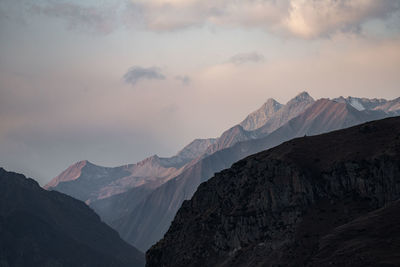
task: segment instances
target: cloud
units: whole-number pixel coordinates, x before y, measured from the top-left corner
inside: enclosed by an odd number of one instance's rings
[[[125,83],[130,84],[134,87],[138,81],[143,80],[163,80],[167,78],[162,74],[160,69],[156,67],[145,68],[137,66],[133,66],[135,67],[131,67],[124,75],[123,78],[125,82]]]
[[[189,85],[191,82],[191,78],[189,76],[185,75],[181,76],[183,75],[179,75],[174,78],[179,81],[184,85]]]
[[[148,29],[155,31],[170,31],[209,23],[224,26],[235,26],[266,29],[271,32],[295,36],[303,38],[313,38],[327,36],[337,32],[357,31],[362,24],[371,19],[385,19],[392,13],[400,10],[400,2],[396,0],[387,0],[383,1],[369,0],[249,0],[236,1],[224,0],[206,1],[202,0],[132,0],[131,4],[141,8],[144,23]]]
[[[394,0],[288,0],[243,0],[239,1],[223,0],[124,0],[112,5],[98,4],[89,5],[63,0],[58,1],[52,0],[46,0],[41,4],[31,4],[31,10],[36,13],[65,20],[70,29],[103,34],[108,34],[120,28],[139,28],[143,27],[148,30],[157,32],[174,31],[190,27],[201,26],[208,24],[227,27],[259,28],[277,34],[308,39],[322,37],[327,37],[338,32],[358,32],[364,23],[373,19],[386,20],[390,15],[400,11],[400,0]]]
[[[258,63],[263,62],[265,61],[265,57],[261,54],[254,52],[250,53],[240,53],[233,56],[228,60],[228,63],[239,65],[247,63]]]
[[[119,26],[118,24],[117,13],[120,6],[116,5],[111,6],[97,5],[90,6],[63,1],[48,1],[43,4],[32,4],[29,10],[33,13],[61,19],[66,21],[69,29],[99,34],[107,34],[111,33]]]
[[[372,18],[384,18],[396,10],[400,10],[400,2],[396,0],[377,1],[373,0],[336,0],[312,1],[292,0],[289,13],[287,18],[283,25],[292,33],[298,36],[309,38],[324,35],[329,35],[337,31],[347,32],[348,31],[358,31],[361,24]]]
[[[26,11],[24,7],[27,3],[23,0],[4,0],[0,1],[0,23],[3,24],[8,22],[9,23],[20,25],[26,25],[27,23],[26,19],[25,18],[25,11]]]

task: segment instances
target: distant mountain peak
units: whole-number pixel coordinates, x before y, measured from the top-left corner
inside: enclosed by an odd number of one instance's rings
[[[349,96],[345,97],[341,96],[332,100],[341,103],[346,103],[350,105],[359,111],[369,110],[370,111],[376,111],[380,110],[392,116],[396,116],[400,115],[400,107],[399,98],[391,100],[388,100],[380,98],[373,98],[371,99],[363,97],[363,98]]]
[[[216,138],[209,138],[207,139],[196,139],[194,140],[183,148],[183,149],[178,152],[176,156],[185,159],[192,159],[196,158],[205,152],[209,146],[215,144],[217,140]]]
[[[354,107],[355,108],[360,111],[365,110],[365,108],[361,102],[358,100],[360,99],[349,97],[350,103],[350,105]]]
[[[281,105],[279,102],[272,98],[268,98],[266,102],[265,101],[264,106],[271,105]]]
[[[147,158],[140,162],[155,161],[156,161],[160,159],[160,157],[156,154],[153,155]]]
[[[278,102],[274,99],[273,98],[269,98],[261,107],[247,116],[240,124],[245,130],[249,131],[257,129],[263,126],[278,110],[282,108],[283,105]]]
[[[94,165],[87,160],[82,160],[75,163],[70,166],[59,175],[51,180],[49,183],[44,186],[45,189],[49,189],[56,186],[61,182],[71,181],[76,179],[80,177],[82,169],[86,166],[89,165]]]
[[[77,168],[80,168],[84,166],[89,163],[90,165],[91,163],[87,160],[82,160],[80,161],[79,161],[71,165],[69,168],[75,168],[73,167]]]
[[[313,102],[314,100],[309,94],[308,92],[304,91],[300,93],[288,102],[288,104],[294,102]]]

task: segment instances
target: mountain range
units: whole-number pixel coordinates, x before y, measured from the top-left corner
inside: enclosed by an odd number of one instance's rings
[[[400,117],[394,117],[367,123],[321,135],[298,137],[268,150],[250,156],[233,164],[231,168],[224,170],[200,185],[192,198],[184,201],[163,239],[149,249],[146,255],[146,266],[346,266],[399,266],[400,222]],[[330,104],[328,100],[318,100],[318,107],[339,105],[345,111],[355,114],[360,111],[343,103]],[[322,118],[328,118],[322,112]],[[353,116],[347,123],[352,123]],[[295,121],[303,123],[308,120]],[[297,125],[292,121],[292,127]]]
[[[315,135],[348,127],[369,121],[400,115],[400,98],[392,100],[357,98],[343,98],[314,100],[308,93],[303,92],[283,105],[272,99],[268,99],[260,108],[246,117],[243,121],[224,132],[219,138],[197,139],[184,148],[173,157],[163,158],[155,155],[138,163],[112,168],[98,166],[86,161],[79,162],[71,166],[45,186],[46,189],[59,191],[84,201],[96,211],[102,219],[119,232],[122,238],[142,251],[146,250],[164,235],[183,201],[191,198],[199,185],[221,170],[228,168],[235,162],[247,156],[278,145],[293,138],[308,135]]]
[[[54,191],[43,190],[35,180],[26,178],[20,174],[6,171],[0,167],[0,266],[12,266],[16,267],[35,266],[62,267],[74,266],[135,267],[144,266],[144,255],[139,251],[121,239],[117,232],[101,221],[98,215],[84,203],[64,194]]]

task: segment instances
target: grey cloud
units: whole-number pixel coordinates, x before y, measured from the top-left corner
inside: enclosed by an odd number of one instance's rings
[[[400,9],[400,2],[397,0],[378,1],[374,0],[334,0],[312,1],[305,2],[298,0],[291,0],[291,7],[289,11],[288,18],[284,26],[290,33],[304,38],[325,37],[337,32],[348,32],[359,33],[362,25],[369,20],[374,19],[380,19],[385,20],[392,14]]]
[[[156,67],[145,68],[137,66],[133,66],[135,67],[131,67],[124,75],[123,78],[125,82],[125,83],[130,84],[134,87],[138,81],[143,80],[163,80],[167,78],[162,74],[162,73],[160,69]]]
[[[25,19],[26,5],[27,5],[26,1],[22,0],[3,0],[1,1],[0,2],[0,20],[1,24],[7,23],[8,22],[13,24],[22,25],[26,25],[27,23]]]
[[[328,37],[337,32],[358,32],[362,24],[368,20],[375,19],[387,20],[390,15],[400,11],[400,0],[386,0],[382,1],[372,0],[264,0],[257,1],[251,0],[234,1],[228,0],[194,0],[186,2],[182,1],[156,0],[127,0],[119,1],[118,4],[105,6],[101,4],[89,5],[64,1],[47,0],[40,4],[32,4],[31,10],[40,14],[65,20],[70,29],[106,34],[110,33],[121,27],[132,28],[143,27],[151,31],[159,32],[177,30],[208,24],[223,26],[257,28],[266,30],[273,33],[293,36],[307,39],[321,37]]]
[[[62,1],[48,1],[43,4],[33,4],[30,9],[31,13],[44,15],[49,17],[53,17],[65,20],[69,28],[70,29],[87,32],[101,34],[108,34],[114,31],[118,26],[117,14],[119,7],[118,5],[109,6],[97,5],[90,6]]]
[[[191,78],[189,76],[185,75],[181,76],[183,75],[179,75],[174,78],[182,83],[182,84],[187,85],[191,83]]]
[[[145,1],[135,0],[131,2],[141,6],[144,22],[147,28],[154,31],[170,31],[198,25],[203,25],[209,23],[217,25],[240,27],[259,28],[275,33],[305,38],[325,37],[338,32],[357,32],[362,24],[371,19],[380,19],[384,20],[391,14],[400,10],[400,2],[396,0],[387,0],[383,1],[369,0],[267,0],[260,1],[248,0],[239,1],[223,0],[206,1],[202,0],[194,0],[184,4],[182,1],[152,0]]]
[[[255,63],[265,62],[265,58],[263,55],[256,52],[251,52],[253,53],[240,53],[233,56],[228,60],[228,63],[239,65],[252,62]]]

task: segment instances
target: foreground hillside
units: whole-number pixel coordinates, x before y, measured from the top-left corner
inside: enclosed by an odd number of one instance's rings
[[[140,252],[120,239],[116,231],[101,222],[99,217],[84,203],[63,194],[54,191],[50,192],[43,189],[33,179],[27,179],[22,175],[6,171],[0,167],[0,266],[18,267],[31,266],[65,267],[74,266],[102,266],[131,267],[144,265],[144,255]]]
[[[251,156],[236,163],[229,169],[222,171],[206,182],[201,184],[191,200],[183,203],[164,238],[147,252],[147,266],[355,266],[399,266],[398,248],[400,243],[399,218],[399,203],[394,201],[400,198],[400,116],[369,123],[322,135],[295,139],[269,150]]]

